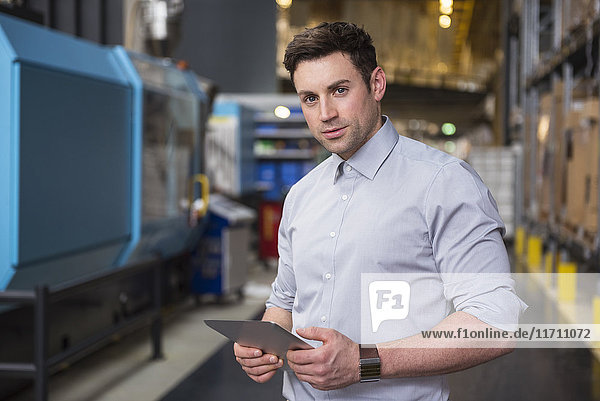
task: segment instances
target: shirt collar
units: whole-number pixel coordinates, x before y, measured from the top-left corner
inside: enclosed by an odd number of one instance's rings
[[[377,133],[368,141],[363,145],[346,161],[336,154],[332,154],[333,165],[335,166],[334,181],[334,185],[341,172],[340,165],[345,162],[355,170],[369,179],[373,180],[377,172],[399,140],[399,135],[390,120],[387,116],[383,116],[385,122]]]

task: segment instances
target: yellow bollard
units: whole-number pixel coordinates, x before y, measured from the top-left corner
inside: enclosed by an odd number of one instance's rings
[[[525,237],[525,229],[522,227],[517,227],[516,231],[515,232],[515,253],[518,258],[522,257],[524,253]]]
[[[600,324],[600,295],[595,295],[593,299],[593,323],[596,324]]]
[[[600,324],[600,295],[595,295],[593,299],[593,308],[592,306],[593,314],[593,323],[596,324]],[[598,348],[600,348],[600,342],[596,341],[592,343],[592,347],[597,349],[595,351],[595,355],[598,355]],[[597,389],[600,395],[600,387],[598,387],[598,389]],[[600,386],[600,382],[599,385]]]
[[[558,266],[557,283],[558,297],[558,301],[563,302],[572,302],[576,299],[577,279],[576,273],[577,271],[577,265],[573,262],[560,262]]]
[[[527,246],[527,265],[530,272],[540,272],[542,265],[542,241],[541,237],[534,235],[530,235],[528,239]]]

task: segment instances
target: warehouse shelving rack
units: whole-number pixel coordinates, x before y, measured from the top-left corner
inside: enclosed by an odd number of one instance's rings
[[[561,298],[557,287],[562,273],[570,272],[585,273],[600,273],[600,209],[598,215],[598,229],[592,234],[585,232],[583,226],[570,227],[565,224],[564,198],[555,198],[555,192],[561,188],[556,181],[557,168],[567,168],[567,131],[557,122],[557,114],[568,115],[574,103],[575,79],[586,78],[586,93],[597,95],[600,72],[600,16],[598,12],[585,14],[576,25],[564,26],[563,13],[577,0],[507,0],[504,5],[509,7],[511,14],[507,40],[509,84],[507,102],[510,117],[507,124],[511,138],[522,146],[523,151],[517,164],[516,224],[521,233],[516,236],[522,242],[514,241],[517,258],[517,271],[560,273],[538,280],[539,288],[556,307],[561,323],[581,323],[590,319],[600,324],[600,293],[596,293],[590,300],[588,296],[577,296],[576,284],[569,299]],[[544,91],[552,93],[550,106],[546,147],[540,148],[537,136],[541,102]],[[544,215],[537,185],[540,156],[545,158],[543,168],[549,175],[547,196]],[[593,346],[589,350],[600,361],[600,349]],[[530,258],[532,252],[545,252],[544,257]],[[595,2],[600,6],[599,0],[589,0],[589,4]],[[524,241],[528,237],[538,243],[534,246],[533,241]],[[536,267],[531,259],[537,259],[539,263]],[[600,106],[594,114],[600,117]],[[563,99],[561,104],[557,99],[558,95]],[[600,170],[600,157],[596,162]],[[600,193],[600,181],[596,188]],[[533,274],[534,279],[541,276]]]
[[[540,92],[545,89],[557,93],[562,78],[562,113],[566,116],[572,106],[574,79],[582,74],[595,81],[596,91],[598,82],[600,20],[598,15],[589,14],[578,24],[567,31],[562,24],[562,12],[571,0],[554,0],[541,3],[540,0],[508,1],[512,14],[511,20],[518,28],[518,32],[513,31],[509,38],[510,80],[518,83],[509,87],[508,104],[511,115],[509,125],[512,138],[526,145],[522,160],[518,164],[519,183],[516,209],[517,213],[517,225],[544,238],[546,246],[553,256],[552,271],[556,271],[557,260],[556,255],[559,250],[562,258],[572,258],[582,263],[586,271],[600,272],[600,237],[597,231],[593,236],[586,235],[582,227],[569,229],[559,223],[560,210],[553,195],[557,188],[554,176],[554,165],[557,161],[566,166],[565,151],[559,153],[554,145],[557,138],[566,150],[567,139],[564,130],[558,128],[556,122],[557,101],[553,99],[550,117],[546,167],[551,175],[549,182],[549,211],[546,222],[539,221],[540,199],[536,198],[536,171],[538,160],[537,119],[540,108]],[[530,123],[526,123],[529,115]],[[529,195],[526,200],[525,193]]]

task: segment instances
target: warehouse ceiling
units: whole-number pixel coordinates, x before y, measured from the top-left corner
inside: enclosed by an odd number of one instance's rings
[[[454,0],[450,26],[444,29],[440,25],[440,0],[292,0],[291,8],[280,8],[277,24],[277,54],[278,74],[285,89],[292,90],[287,73],[281,64],[286,46],[294,35],[323,21],[349,21],[365,28],[372,35],[378,55],[378,63],[385,69],[388,85],[383,111],[406,127],[415,121],[426,122],[417,125],[440,125],[450,120],[458,127],[457,134],[470,134],[478,131],[478,127],[493,120],[495,109],[493,97],[501,53],[500,48],[501,38],[500,8],[501,0]],[[423,130],[408,134],[419,138]],[[500,141],[499,129],[495,129],[496,142]]]
[[[405,85],[439,88],[471,92],[485,92],[488,85],[497,68],[497,52],[500,42],[500,0],[454,0],[448,28],[441,28],[439,20],[440,14],[440,0],[293,0],[291,7],[286,9],[281,8],[277,25],[278,39],[278,60],[282,60],[285,47],[294,35],[307,27],[314,26],[323,21],[345,20],[363,25],[373,38],[378,52],[379,64],[383,67],[390,82]],[[283,78],[287,77],[285,70],[279,65],[278,75]]]

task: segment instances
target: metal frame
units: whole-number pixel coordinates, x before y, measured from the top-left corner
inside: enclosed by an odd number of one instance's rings
[[[150,330],[152,342],[152,359],[162,359],[162,326],[161,309],[163,302],[163,290],[161,277],[164,265],[161,261],[154,259],[147,262],[119,269],[99,275],[91,279],[85,280],[69,285],[58,286],[52,289],[47,286],[38,286],[31,290],[13,290],[0,292],[0,304],[26,304],[33,305],[34,337],[34,355],[32,363],[12,363],[0,362],[0,376],[34,379],[35,401],[44,401],[48,399],[48,381],[50,370],[59,364],[80,354],[94,346],[105,341],[114,335],[134,326],[150,323]],[[153,271],[153,305],[152,309],[118,323],[75,344],[64,351],[52,356],[48,356],[48,336],[49,330],[48,307],[53,303],[96,287],[141,273],[147,271]]]

